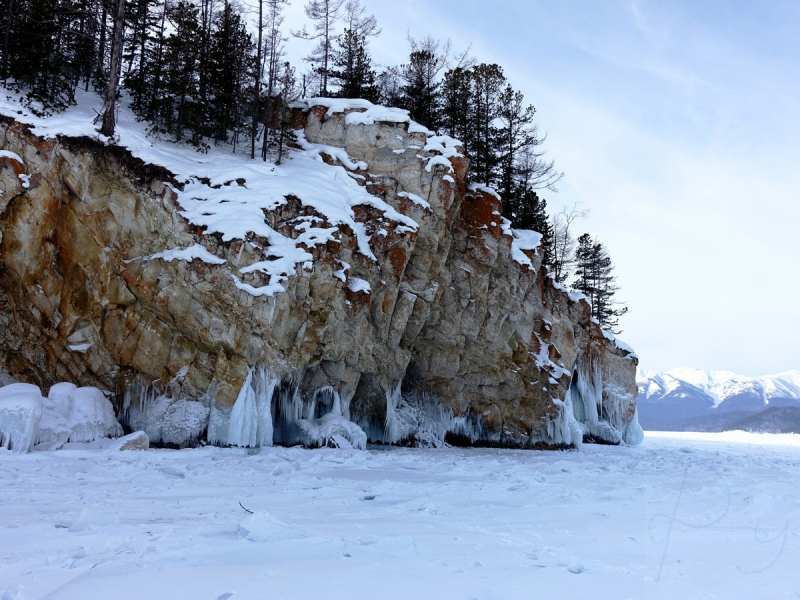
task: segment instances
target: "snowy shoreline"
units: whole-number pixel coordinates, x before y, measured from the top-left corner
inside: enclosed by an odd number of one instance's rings
[[[300,448],[156,450],[106,453],[107,441],[67,445],[63,451],[18,454],[0,450],[0,487],[14,492],[0,496],[0,599],[106,597],[111,589],[117,599],[199,598],[240,600],[263,598],[476,598],[481,600],[547,596],[606,598],[768,598],[800,593],[795,569],[799,548],[800,503],[795,483],[800,475],[800,436],[770,436],[738,433],[698,434],[648,433],[641,447],[587,446],[580,453],[479,449],[304,450]]]

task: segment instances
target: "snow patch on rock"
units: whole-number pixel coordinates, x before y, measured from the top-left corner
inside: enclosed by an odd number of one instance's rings
[[[203,246],[199,244],[195,244],[191,246],[183,249],[177,248],[166,250],[147,256],[140,258],[145,262],[160,259],[169,262],[176,260],[190,262],[196,259],[209,264],[219,265],[228,263],[227,261],[214,255]],[[123,262],[129,263],[138,259],[130,259]]]
[[[0,150],[0,158],[9,158],[23,165],[25,164],[21,157],[17,154],[11,151],[5,150]]]
[[[531,230],[525,230],[511,229],[512,236],[511,255],[516,262],[524,266],[533,267],[532,261],[523,251],[532,251],[536,253],[541,245],[542,234]]]

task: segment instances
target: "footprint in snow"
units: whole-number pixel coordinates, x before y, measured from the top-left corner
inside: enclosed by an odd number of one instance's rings
[[[231,593],[225,593],[216,597],[215,600],[228,600],[235,594]]]

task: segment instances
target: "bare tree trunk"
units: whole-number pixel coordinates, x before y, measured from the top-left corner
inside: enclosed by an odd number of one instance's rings
[[[3,72],[3,80],[6,81],[8,76],[8,48],[11,24],[13,13],[14,0],[8,0],[8,4],[4,36],[3,51],[3,64],[2,68]]]
[[[263,162],[267,160],[268,141],[272,116],[272,109],[274,85],[274,80],[273,67],[270,63],[268,78],[268,95],[265,118],[264,136],[261,153]]]
[[[251,159],[255,159],[255,151],[256,139],[258,131],[258,125],[260,114],[260,105],[259,103],[261,90],[262,64],[262,57],[263,47],[262,43],[263,33],[263,0],[259,0],[258,35],[257,43],[258,47],[257,52],[257,61],[255,77],[253,112],[253,119],[251,133]]]
[[[100,35],[98,45],[98,49],[96,69],[95,75],[98,82],[102,82],[102,77],[105,60],[106,46],[106,33],[107,9],[106,2],[101,0],[99,3],[102,7],[101,18],[99,24],[99,31]]]
[[[122,56],[122,45],[124,22],[125,0],[119,0],[114,25],[114,35],[112,43],[108,85],[106,97],[106,103],[102,126],[100,130],[101,134],[111,138],[114,134],[115,126],[116,99],[120,66]]]
[[[329,54],[330,44],[330,6],[329,2],[326,2],[326,12],[325,19],[324,40],[323,65],[321,92],[321,97],[327,97],[328,95],[327,87]]]

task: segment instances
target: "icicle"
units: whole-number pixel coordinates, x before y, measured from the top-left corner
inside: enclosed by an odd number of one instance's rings
[[[403,397],[401,392],[402,380],[394,388],[386,391],[386,403],[387,407],[385,421],[383,441],[387,443],[397,443],[412,436],[417,427],[416,411],[415,407],[403,401]]]
[[[595,363],[590,367],[583,365],[576,369],[568,393],[572,401],[575,419],[581,424],[585,434],[607,443],[617,444],[623,441],[634,444],[639,443],[641,436],[637,430],[641,429],[638,425],[638,420],[635,414],[632,421],[628,422],[627,417],[634,399],[630,393],[619,387],[609,383],[604,386],[600,366]],[[633,442],[627,442],[628,437]]]
[[[428,394],[412,392],[404,397],[402,393],[402,382],[386,391],[386,414],[382,429],[368,419],[363,419],[358,423],[368,434],[369,439],[378,442],[393,444],[408,442],[415,446],[428,447],[441,447],[445,445],[445,438],[448,433],[466,437],[473,442],[486,436],[479,421],[466,416],[454,416],[452,409]]]
[[[638,409],[636,409],[633,417],[626,427],[623,435],[623,439],[625,443],[632,446],[641,444],[644,439],[644,433],[638,419]]]
[[[227,436],[227,444],[243,447],[251,447],[272,446],[274,436],[272,410],[272,400],[279,381],[268,371],[262,368],[255,369],[250,368],[231,412]]]
[[[548,416],[546,418],[544,436],[532,436],[531,443],[542,441],[549,444],[580,447],[582,444],[583,430],[574,415],[574,410],[569,389],[563,402],[555,397],[551,399],[557,410],[557,414],[555,418]]]
[[[161,443],[175,445],[180,447],[196,445],[205,431],[210,428],[209,409],[203,403],[187,399],[176,399],[160,391],[155,383],[146,386],[135,381],[125,393],[120,418],[133,431],[141,430],[146,433],[151,443]]]
[[[181,447],[188,445],[195,445],[202,435],[208,428],[210,410],[200,402],[182,399],[169,405],[164,416],[164,421],[161,428],[161,443],[174,444]]]
[[[43,410],[41,394],[38,386],[22,383],[16,383],[0,388],[0,447],[18,452],[28,452],[34,444]]]
[[[272,446],[274,434],[273,428],[272,413],[272,401],[276,387],[279,385],[279,380],[266,370],[262,368],[259,371],[257,379],[255,392],[258,417],[257,442],[258,446]]]
[[[366,449],[367,437],[365,433],[359,426],[336,413],[330,412],[320,418],[312,419],[301,419],[296,423],[300,433],[300,440],[304,446],[311,448],[317,447],[330,446],[342,448],[349,444],[352,448],[361,449]],[[343,444],[341,440],[346,440],[347,444]]]
[[[47,449],[56,449],[68,442],[90,442],[102,437],[116,437],[122,435],[122,429],[115,417],[112,405],[100,389],[92,387],[78,387],[68,382],[53,385],[47,398],[43,398],[38,386],[27,384],[14,384],[0,388],[0,443],[3,447],[25,452],[38,445],[47,445]]]
[[[207,440],[210,444],[224,446],[228,445],[228,434],[230,421],[231,409],[224,407],[218,407],[215,401],[211,407],[208,427]]]

